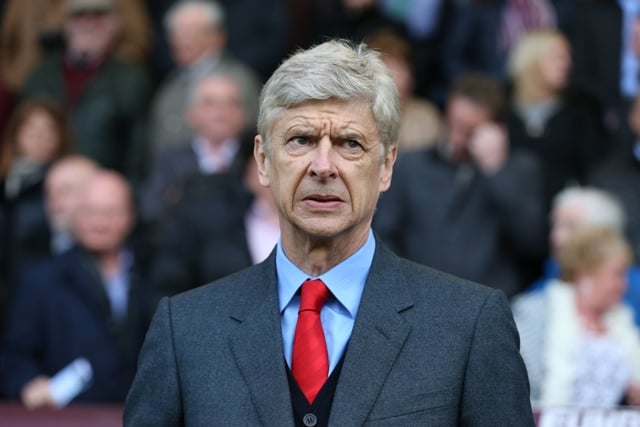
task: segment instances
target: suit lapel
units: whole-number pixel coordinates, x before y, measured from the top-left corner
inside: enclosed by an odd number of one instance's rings
[[[261,286],[256,286],[256,294],[246,298],[261,302],[254,311],[239,310],[232,318],[241,324],[231,338],[231,348],[239,368],[252,397],[253,401],[263,425],[293,426],[293,414],[290,395],[285,368],[275,273],[274,254],[263,264],[263,268],[256,270],[254,283],[266,283]]]
[[[67,279],[64,284],[69,286],[84,302],[87,306],[91,308],[90,311],[103,322],[110,319],[111,313],[110,304],[100,274],[94,261],[91,256],[79,247],[75,247],[68,252],[59,256],[63,257],[64,269]]]
[[[413,306],[413,300],[406,284],[393,281],[394,256],[379,244],[371,271],[367,280],[351,338],[346,351],[344,363],[340,376],[331,410],[330,425],[362,425],[373,405],[410,332],[410,325],[403,320],[399,312]]]

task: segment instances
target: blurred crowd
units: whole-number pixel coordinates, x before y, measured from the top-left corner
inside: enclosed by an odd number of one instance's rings
[[[640,403],[640,11],[640,2],[629,0],[357,0],[1,0],[0,14],[0,395],[31,407],[62,406],[78,394],[75,401],[122,402],[132,379],[138,351],[157,300],[214,280],[267,258],[279,237],[278,214],[268,189],[259,185],[252,155],[260,87],[287,54],[334,36],[364,42],[379,51],[397,85],[402,107],[398,158],[390,190],[381,197],[373,224],[377,238],[411,260],[503,290],[512,301],[535,404],[615,405]],[[73,395],[57,374],[80,359],[89,362],[91,378]]]

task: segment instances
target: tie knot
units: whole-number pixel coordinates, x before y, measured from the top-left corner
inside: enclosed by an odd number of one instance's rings
[[[322,280],[318,279],[308,280],[303,283],[301,293],[301,301],[299,313],[306,310],[316,311],[319,312],[330,296],[330,292]]]

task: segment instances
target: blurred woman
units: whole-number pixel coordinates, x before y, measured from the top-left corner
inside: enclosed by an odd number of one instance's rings
[[[570,46],[565,37],[557,30],[538,30],[525,35],[516,44],[509,57],[509,71],[513,86],[511,106],[507,119],[510,142],[513,146],[527,149],[537,155],[543,169],[543,186],[547,207],[556,193],[569,184],[584,183],[588,173],[600,156],[603,138],[598,123],[596,111],[590,105],[585,98],[569,90],[568,82],[571,65]]]
[[[66,117],[63,111],[58,105],[47,99],[32,99],[20,104],[12,115],[6,129],[0,160],[0,234],[2,238],[0,242],[0,282],[3,286],[5,297],[12,286],[15,276],[24,263],[36,256],[49,251],[48,242],[48,229],[44,206],[44,178],[50,164],[70,151],[71,143]]]
[[[631,310],[620,302],[627,286],[626,273],[632,260],[629,245],[620,234],[610,228],[583,228],[575,232],[559,250],[560,279],[555,279],[542,292],[530,293],[515,299],[513,303],[514,317],[521,336],[521,352],[529,373],[532,403],[542,406],[556,405],[613,406],[623,403],[640,405],[640,334],[634,324]]]

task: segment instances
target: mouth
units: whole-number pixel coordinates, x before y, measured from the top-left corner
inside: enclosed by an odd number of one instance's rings
[[[337,207],[343,204],[343,200],[339,197],[334,195],[324,194],[313,194],[304,198],[303,200],[305,204],[312,208],[329,209]]]

